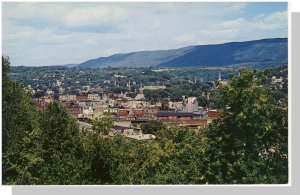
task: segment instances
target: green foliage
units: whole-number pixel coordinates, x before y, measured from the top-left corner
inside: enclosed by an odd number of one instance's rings
[[[27,184],[36,183],[38,175],[37,174],[37,169],[41,166],[42,160],[39,156],[39,131],[38,124],[36,120],[38,116],[36,110],[31,101],[29,96],[25,93],[22,86],[16,82],[8,80],[7,76],[10,65],[8,57],[2,57],[2,63],[3,67],[2,78],[3,83],[2,96],[2,149],[3,169],[2,175],[4,184]]]
[[[163,129],[164,127],[163,123],[159,121],[155,120],[154,121],[150,121],[141,125],[142,132],[145,134],[156,134],[158,131]]]
[[[7,76],[10,69],[10,64],[9,57],[7,56],[2,56],[2,77],[3,79],[7,79]]]
[[[283,103],[279,104],[274,97],[274,88],[263,86],[266,80],[266,72],[258,72],[254,70],[246,69],[240,69],[240,77],[231,79],[230,84],[226,86],[221,86],[221,91],[217,99],[222,107],[222,116],[220,120],[213,122],[205,132],[207,148],[206,153],[206,165],[208,168],[206,175],[207,183],[287,183],[288,179],[288,145],[287,104]]]
[[[75,121],[70,118],[66,110],[57,103],[51,103],[46,111],[42,112],[40,118],[40,122],[42,141],[42,157],[44,161],[44,166],[42,170],[41,176],[43,184],[72,184],[76,183],[80,181],[80,177],[79,166],[81,162],[77,159],[80,158],[80,148],[79,129]]]
[[[92,126],[93,124],[92,128],[95,132],[102,133],[102,134],[107,135],[112,128],[113,126],[113,121],[111,119],[107,117],[102,117],[104,118],[97,118],[92,121]]]
[[[200,135],[190,130],[176,127],[162,128],[158,133],[159,140],[157,141],[141,142],[130,140],[119,134],[110,139],[105,140],[108,146],[109,156],[107,154],[104,166],[106,170],[109,170],[109,178],[108,183],[113,184],[189,184],[202,183],[204,172],[204,170],[200,162],[203,154]]]

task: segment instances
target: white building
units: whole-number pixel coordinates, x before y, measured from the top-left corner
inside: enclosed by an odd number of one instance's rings
[[[58,87],[60,87],[62,83],[60,80],[56,80],[56,84],[54,84]]]
[[[59,101],[76,101],[76,95],[72,95],[66,94],[68,95],[60,95],[59,97]]]
[[[83,115],[84,117],[93,118],[94,112],[93,113],[93,108],[90,106],[85,106],[87,107],[83,107]]]
[[[88,94],[88,100],[93,101],[100,101],[100,97],[99,94],[95,93],[90,93],[92,94]]]
[[[61,87],[59,87],[59,93],[62,94],[65,92],[65,89]]]
[[[141,100],[145,99],[145,97],[143,93],[144,88],[143,87],[141,82],[141,85],[139,89],[140,93],[136,95],[137,96],[133,99],[137,100]]]
[[[55,93],[50,89],[49,88],[46,92],[47,95],[53,95]]]
[[[86,102],[83,102],[79,101],[78,104],[80,107],[84,107],[87,106]]]
[[[272,79],[272,83],[274,83],[272,84],[277,83],[281,84],[283,80],[283,77],[280,77],[278,80],[275,75],[274,77],[273,75]]]
[[[187,99],[185,107],[183,108],[183,112],[194,112],[198,111],[199,107],[198,102],[196,97],[188,97]]]
[[[147,90],[153,90],[166,89],[166,86],[162,85],[164,86],[144,86],[144,89]]]

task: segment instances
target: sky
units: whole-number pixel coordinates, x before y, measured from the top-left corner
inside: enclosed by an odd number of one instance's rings
[[[3,2],[2,7],[2,54],[8,55],[13,66],[40,66],[79,63],[92,59],[109,56],[118,53],[126,53],[136,51],[173,49],[193,45],[215,44],[236,41],[246,41],[267,38],[288,37],[288,26],[287,3],[205,3],[201,2],[187,3],[73,3],[65,2],[53,3],[29,2],[15,3]]]

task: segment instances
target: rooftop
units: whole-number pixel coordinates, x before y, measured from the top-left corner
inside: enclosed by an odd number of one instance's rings
[[[158,112],[157,115],[159,117],[166,117],[171,116],[186,117],[192,117],[193,115],[193,113],[185,112]]]

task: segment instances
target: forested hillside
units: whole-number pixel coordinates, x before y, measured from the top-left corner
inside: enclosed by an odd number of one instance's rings
[[[239,64],[250,65],[254,63],[258,66],[262,66],[266,62],[275,66],[283,63],[287,64],[288,54],[288,45],[287,38],[274,38],[272,39],[266,39],[241,42],[233,42],[221,44],[203,45],[190,46],[177,49],[166,50],[144,51],[130,52],[132,53],[116,54],[111,56],[92,59],[79,64],[75,67],[95,68],[112,67],[186,67],[199,66],[203,67],[220,66],[225,66],[235,64]]]

